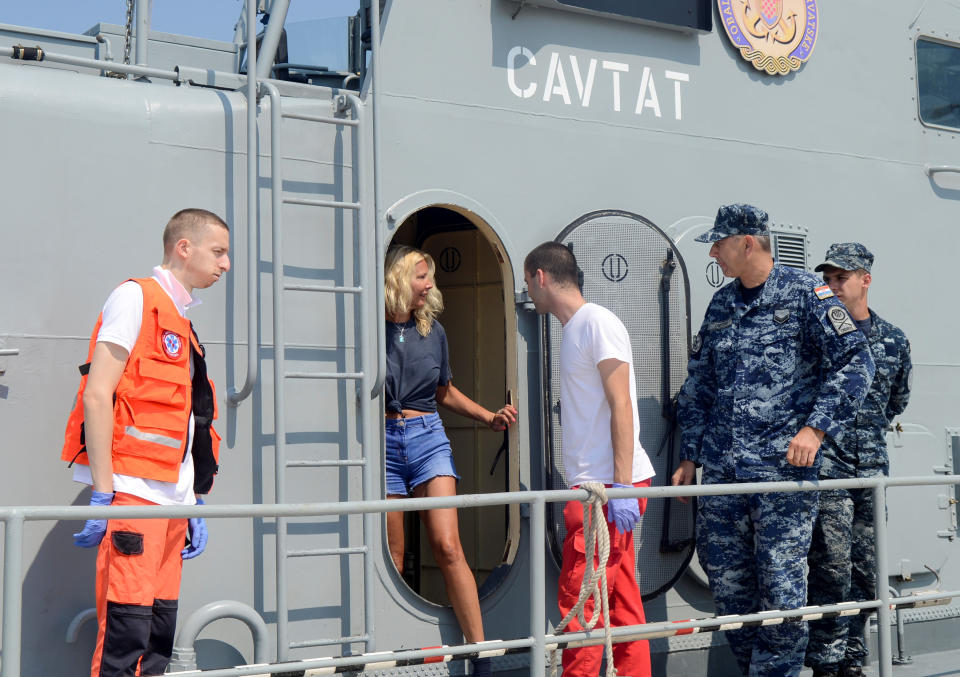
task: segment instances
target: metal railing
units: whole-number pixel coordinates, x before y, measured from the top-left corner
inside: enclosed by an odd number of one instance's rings
[[[272,674],[292,670],[319,670],[362,663],[369,665],[439,656],[496,655],[530,650],[530,674],[544,674],[547,647],[596,644],[603,641],[602,632],[570,633],[559,636],[548,634],[544,577],[546,545],[546,503],[586,499],[586,490],[559,490],[463,495],[448,497],[304,504],[104,507],[0,507],[0,520],[4,521],[3,618],[2,636],[3,658],[0,677],[20,677],[23,556],[23,526],[26,521],[120,518],[176,518],[305,517],[414,511],[441,508],[471,508],[529,503],[530,611],[530,633],[528,637],[414,651],[388,652],[337,658],[327,658],[203,671],[204,677],[228,677]],[[886,488],[906,486],[939,486],[960,484],[960,475],[924,477],[863,478],[814,482],[771,482],[632,489],[607,489],[608,497],[672,498],[690,496],[807,491],[834,489],[873,489],[878,599],[698,620],[660,622],[613,629],[614,641],[667,636],[686,629],[723,630],[772,619],[809,618],[818,614],[876,608],[878,615],[879,674],[883,677],[892,675],[891,626],[890,606],[960,596],[960,591],[940,591],[905,597],[893,597],[888,586],[886,504]]]

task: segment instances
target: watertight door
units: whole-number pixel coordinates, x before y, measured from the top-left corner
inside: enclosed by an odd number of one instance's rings
[[[653,486],[669,484],[669,476],[678,463],[679,437],[675,422],[675,398],[685,376],[690,332],[687,274],[680,255],[669,238],[652,223],[639,215],[610,210],[588,213],[568,226],[556,239],[572,249],[582,273],[582,291],[586,300],[608,308],[622,320],[631,336],[640,422],[639,438],[656,471]],[[693,508],[673,500],[652,499],[635,532],[639,584],[645,600],[671,587],[689,563],[693,548]],[[559,367],[560,323],[552,316],[544,323],[545,391],[549,399],[546,419],[548,426],[547,476],[550,489],[567,488],[562,465],[561,440],[562,403],[559,392]],[[555,555],[559,558],[559,548],[565,533],[562,516],[563,503],[553,503],[550,517]]]

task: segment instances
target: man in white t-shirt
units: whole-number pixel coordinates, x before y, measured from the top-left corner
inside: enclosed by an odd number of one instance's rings
[[[590,480],[621,488],[648,486],[655,472],[639,440],[639,421],[631,342],[623,323],[608,309],[585,301],[579,289],[577,263],[571,251],[561,243],[547,242],[530,251],[524,262],[524,275],[530,297],[539,313],[552,313],[563,325],[560,360],[562,454],[566,479],[572,488]],[[605,506],[610,536],[610,551],[607,574],[611,627],[646,623],[636,573],[633,531],[646,505],[646,499],[613,498]],[[564,617],[577,601],[586,564],[581,503],[573,500],[564,507],[566,531],[558,594],[560,612]],[[614,661],[618,674],[642,677],[651,675],[648,641],[618,643],[614,649]],[[564,650],[562,667],[565,677],[596,676],[601,664],[602,646]],[[583,630],[575,618],[570,624],[571,631]],[[584,606],[588,613],[592,612],[592,599]]]
[[[127,280],[109,295],[91,338],[87,363],[81,367],[80,391],[68,421],[62,457],[74,466],[74,480],[92,485],[91,505],[194,505],[210,489],[217,469],[219,438],[211,423],[216,417],[215,393],[205,371],[204,352],[184,312],[200,302],[192,296],[194,289],[212,286],[229,268],[229,229],[224,221],[207,210],[185,209],[172,216],[163,233],[164,262],[153,269],[153,277]],[[183,519],[132,519],[88,520],[74,539],[78,547],[98,547],[96,587],[98,634],[90,676],[163,675],[172,654],[182,561],[200,555],[208,541],[203,518]]]

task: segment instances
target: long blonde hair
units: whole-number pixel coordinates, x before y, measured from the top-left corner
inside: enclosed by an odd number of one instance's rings
[[[424,306],[413,311],[413,315],[416,320],[417,330],[424,337],[430,333],[434,318],[442,312],[444,307],[442,295],[435,283],[435,263],[431,256],[425,252],[408,246],[399,245],[389,248],[385,258],[385,309],[387,314],[396,316],[409,312],[412,293],[411,283],[418,263],[423,260],[427,265],[429,278],[434,285],[428,293]]]

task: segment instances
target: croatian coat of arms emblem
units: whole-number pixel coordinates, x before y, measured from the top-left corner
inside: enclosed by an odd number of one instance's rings
[[[741,55],[758,69],[772,75],[784,75],[796,70],[809,59],[815,46],[819,24],[819,15],[816,0],[717,0],[722,23],[730,40],[740,51]]]

